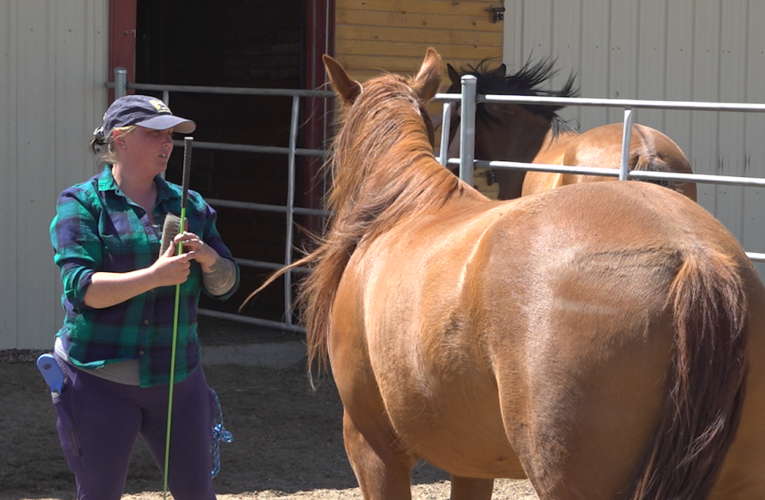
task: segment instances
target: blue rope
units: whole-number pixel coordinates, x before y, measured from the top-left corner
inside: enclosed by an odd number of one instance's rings
[[[211,450],[213,462],[212,478],[215,478],[221,469],[219,447],[221,441],[228,443],[233,442],[233,437],[232,433],[226,430],[223,425],[223,417],[221,405],[216,392],[211,387],[211,390],[215,398],[217,409],[216,423],[213,427]]]

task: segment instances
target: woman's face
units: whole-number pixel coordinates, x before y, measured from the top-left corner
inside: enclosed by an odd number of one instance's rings
[[[121,164],[134,170],[138,169],[142,170],[146,169],[146,173],[153,176],[166,170],[168,161],[173,149],[172,138],[173,129],[157,130],[136,126],[131,132],[122,136],[118,140],[118,152]]]

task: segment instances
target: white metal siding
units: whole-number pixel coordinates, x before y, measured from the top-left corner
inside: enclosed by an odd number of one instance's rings
[[[50,348],[63,317],[60,301],[61,287],[57,268],[53,263],[48,228],[54,214],[57,195],[67,186],[86,179],[95,172],[95,162],[87,147],[88,140],[103,115],[108,96],[103,85],[107,78],[108,36],[107,0],[0,0],[0,171],[0,235],[0,281],[2,288],[0,303],[0,348]]]
[[[761,28],[765,20],[765,2],[757,0],[644,0],[637,2],[614,0],[587,0],[567,1],[545,0],[506,0],[504,60],[511,72],[528,59],[557,58],[558,73],[551,88],[560,88],[571,71],[577,72],[582,97],[765,103],[765,32]],[[677,142],[689,158],[696,173],[765,177],[765,116],[761,114],[644,110],[638,110],[635,121],[661,130]],[[715,215],[742,243],[747,251],[765,253],[765,193],[759,188],[698,184],[699,203]],[[563,111],[562,115],[579,121],[583,130],[624,119],[622,110],[599,108],[572,108]],[[765,266],[758,263],[759,272],[763,274]]]

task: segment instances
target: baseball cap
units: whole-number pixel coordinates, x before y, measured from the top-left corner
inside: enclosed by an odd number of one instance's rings
[[[144,95],[126,95],[114,101],[105,113],[103,120],[103,125],[94,131],[94,136],[108,137],[114,129],[134,125],[156,130],[164,130],[172,128],[177,132],[185,134],[192,133],[197,126],[194,121],[179,117],[174,115],[169,108],[161,99]]]

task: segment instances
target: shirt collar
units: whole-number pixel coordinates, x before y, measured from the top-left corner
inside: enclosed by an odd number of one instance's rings
[[[101,174],[98,178],[98,187],[99,191],[108,191],[112,190],[120,194],[122,194],[113,176],[110,164],[106,164]]]
[[[181,188],[170,184],[164,178],[159,175],[154,177],[154,181],[157,186],[157,204],[161,201],[177,199],[180,200],[181,196]]]
[[[154,179],[157,189],[157,203],[164,200],[181,199],[180,187],[175,189],[163,178],[158,174]],[[124,196],[114,178],[112,172],[111,165],[107,164],[98,179],[98,187],[99,191],[113,191],[120,196]]]

